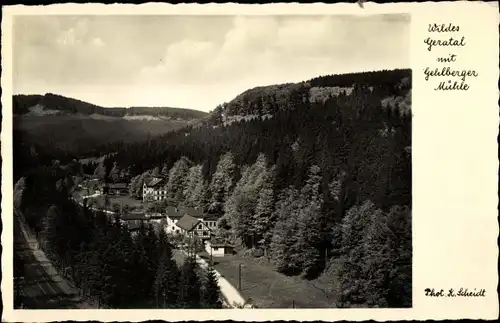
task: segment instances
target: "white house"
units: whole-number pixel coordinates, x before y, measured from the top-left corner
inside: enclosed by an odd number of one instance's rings
[[[166,196],[167,192],[165,186],[165,182],[162,178],[158,178],[156,177],[148,181],[144,182],[143,187],[143,200],[144,202],[149,201],[160,201],[166,199]]]
[[[177,208],[172,206],[168,206],[166,210],[166,221],[165,230],[167,233],[176,234],[180,234],[181,232],[181,228],[177,227],[176,222],[177,224],[178,220],[183,216],[179,213]]]
[[[199,209],[183,207],[179,208],[169,206],[166,210],[166,219],[165,232],[173,234],[181,234],[187,236],[191,234],[195,235],[203,240],[208,239],[212,236],[212,232],[216,225],[216,219],[205,219],[205,215]]]
[[[177,221],[176,226],[180,229],[180,233],[188,237],[198,238],[204,240],[210,239],[211,235],[211,230],[204,224],[202,220],[195,218],[189,214],[185,214],[184,216]]]
[[[220,243],[208,241],[205,244],[205,249],[209,255],[210,255],[214,257],[222,257],[226,255],[230,255],[234,254],[234,246],[231,245],[226,243]]]

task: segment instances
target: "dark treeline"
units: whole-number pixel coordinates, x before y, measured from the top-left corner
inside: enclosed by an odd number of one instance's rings
[[[14,188],[14,205],[16,212],[21,212],[29,225],[36,234],[46,254],[62,272],[80,288],[84,297],[96,300],[100,307],[115,308],[218,308],[222,306],[217,280],[212,270],[200,273],[193,259],[189,258],[181,267],[173,260],[172,247],[164,231],[155,229],[148,225],[142,225],[136,235],[132,237],[127,227],[122,225],[118,219],[110,218],[102,212],[96,212],[75,203],[68,196],[73,187],[72,174],[79,174],[73,169],[54,166],[41,167],[31,174],[18,180]],[[186,288],[190,288],[189,292],[185,292]]]
[[[411,70],[401,69],[402,70],[381,71],[335,75],[328,75],[315,78],[305,82],[274,85],[254,88],[246,91],[239,95],[232,101],[219,107],[227,116],[236,115],[260,115],[273,114],[278,111],[288,109],[299,103],[312,102],[316,102],[319,98],[316,92],[311,89],[321,89],[327,93],[329,89],[338,88],[333,92],[343,91],[347,91],[355,86],[359,88],[370,88],[373,94],[377,96],[381,99],[395,95],[399,95],[411,88]]]
[[[162,116],[169,117],[177,120],[177,118],[186,120],[197,119],[205,117],[206,113],[201,111],[168,107],[131,107],[127,108],[123,107],[106,108],[76,99],[70,98],[55,94],[49,93],[43,95],[17,95],[13,96],[13,110],[15,114],[25,114],[29,112],[29,108],[33,107],[38,104],[42,106],[46,109],[59,111],[63,113],[90,115],[91,114],[99,114],[116,117],[122,117],[126,115],[139,115]]]

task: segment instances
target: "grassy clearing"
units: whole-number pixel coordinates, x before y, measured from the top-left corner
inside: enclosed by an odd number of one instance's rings
[[[143,205],[142,200],[138,200],[132,197],[128,196],[120,196],[108,195],[109,201],[109,205],[108,209],[111,210],[113,205],[115,204],[119,206],[123,205],[124,207],[127,206],[131,209],[139,210],[143,209]],[[96,207],[101,209],[105,208],[105,195],[101,195],[88,198],[88,203]],[[76,191],[73,195],[76,199],[80,201],[82,197],[88,193],[85,191]]]
[[[242,264],[241,276],[242,288],[240,292],[245,299],[251,298],[253,304],[260,308],[296,308],[330,308],[335,307],[335,299],[334,295],[325,291],[321,287],[325,283],[318,280],[312,281],[307,281],[298,277],[289,277],[275,271],[273,267],[265,261],[259,262],[251,258],[234,255],[235,256],[214,257],[214,268],[234,286],[238,287],[238,265]],[[207,253],[201,253],[200,256],[206,259],[210,258]]]
[[[109,200],[111,205],[117,203],[115,204],[121,205],[125,206],[127,205],[132,208],[142,208],[143,204],[142,205],[142,200],[138,200],[132,197],[128,196],[115,196],[109,195]]]

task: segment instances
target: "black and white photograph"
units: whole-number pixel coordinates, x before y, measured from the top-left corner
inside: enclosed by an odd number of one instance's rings
[[[410,14],[401,13],[360,15],[166,14],[113,14],[15,15],[12,19],[12,71],[13,247],[13,297],[15,309],[239,309],[412,308],[412,72],[410,62]]]

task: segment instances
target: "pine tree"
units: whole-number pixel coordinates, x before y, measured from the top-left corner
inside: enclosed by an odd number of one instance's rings
[[[177,304],[179,288],[183,288],[180,285],[180,275],[179,270],[175,262],[172,258],[171,252],[169,248],[165,248],[163,251],[156,274],[154,285],[154,290],[158,306],[164,308],[172,307]]]
[[[199,278],[196,272],[197,265],[194,257],[188,257],[185,261],[181,269],[180,285],[179,292],[179,301],[181,305],[185,308],[200,308],[200,296],[201,283]]]
[[[138,176],[134,176],[131,180],[129,188],[129,195],[133,197],[136,197],[137,191],[138,191],[139,179],[141,175],[136,175]]]
[[[156,178],[162,177],[161,176],[161,172],[159,167],[155,167],[152,172],[152,176]]]
[[[222,308],[221,294],[219,285],[218,284],[218,279],[216,273],[212,267],[209,267],[207,270],[204,285],[202,296],[202,303],[203,307],[208,308]]]
[[[366,264],[370,262],[371,255],[367,254],[367,242],[366,237],[369,231],[373,230],[372,221],[380,220],[384,215],[371,201],[367,201],[360,206],[351,207],[342,221],[342,232],[343,254],[339,260],[339,271],[338,276],[340,288],[340,302],[346,304],[366,304],[371,302],[371,305],[384,305],[385,299],[380,299],[379,294],[371,294],[370,289],[370,284]],[[377,298],[374,303],[374,298]]]
[[[301,192],[301,205],[298,217],[298,239],[296,248],[302,251],[301,256],[302,258],[301,263],[303,267],[303,275],[308,278],[317,275],[320,271],[318,267],[321,257],[320,249],[325,237],[323,230],[326,222],[322,212],[322,206],[323,202],[321,190],[321,183],[322,179],[320,173],[320,168],[314,164],[310,169],[309,177]]]
[[[112,182],[116,183],[120,181],[120,170],[118,165],[115,161],[113,164],[113,166],[108,176]]]
[[[96,168],[94,172],[94,176],[95,175],[102,180],[104,180],[106,176],[106,168],[104,164],[104,161],[100,161],[100,162]]]
[[[52,256],[60,256],[61,246],[63,240],[58,229],[61,228],[59,224],[61,220],[60,211],[56,205],[52,205],[48,210],[46,216],[44,220],[44,228],[41,233],[44,238],[46,242],[46,252]]]
[[[25,177],[21,177],[16,183],[14,186],[13,195],[14,195],[13,199],[14,209],[16,211],[20,211],[22,206],[22,201],[24,192],[26,185],[26,179]]]
[[[274,193],[273,188],[274,182],[275,170],[274,167],[268,171],[265,177],[259,193],[254,216],[254,227],[255,233],[258,238],[258,243],[262,245],[266,248],[269,246],[272,236],[271,229],[274,221],[273,217],[274,205]]]
[[[299,199],[300,195],[299,191],[292,187],[289,187],[282,192],[278,200],[274,216],[277,220],[274,229],[270,249],[270,254],[274,264],[279,272],[287,274],[299,274],[302,268],[300,261],[301,259],[300,253],[303,251],[296,249],[297,243],[297,234],[298,228],[297,217],[299,206]]]
[[[164,163],[161,171],[161,175],[163,178],[168,180],[169,171],[168,164],[166,163]]]

